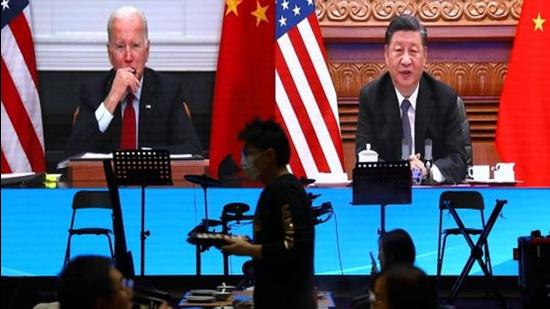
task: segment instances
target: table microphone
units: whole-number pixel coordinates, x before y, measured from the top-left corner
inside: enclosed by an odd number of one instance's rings
[[[432,140],[430,139],[426,139],[425,142],[425,146],[424,157],[426,162],[431,161],[432,159]]]
[[[432,156],[432,140],[430,139],[426,139],[425,142],[425,149],[424,154],[425,166],[427,170],[427,172],[428,182],[431,183],[431,170],[433,157]]]

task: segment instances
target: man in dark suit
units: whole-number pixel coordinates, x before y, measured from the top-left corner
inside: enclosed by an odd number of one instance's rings
[[[420,169],[425,177],[429,172],[434,181],[453,183],[462,181],[466,174],[466,161],[465,140],[461,126],[464,121],[464,115],[459,112],[459,97],[450,87],[437,80],[424,71],[427,57],[427,31],[414,16],[402,15],[393,20],[386,31],[385,40],[385,61],[388,68],[387,72],[361,89],[357,131],[356,136],[356,154],[366,148],[366,144],[370,144],[372,149],[378,153],[381,160],[390,161],[409,159],[411,163],[411,169]],[[423,161],[428,139],[432,144],[433,165],[429,171]]]
[[[202,154],[202,150],[200,142],[185,108],[181,84],[173,78],[155,72],[145,66],[148,59],[150,42],[148,38],[147,21],[142,11],[132,7],[122,7],[112,13],[108,22],[108,41],[107,46],[110,63],[114,67],[107,75],[83,87],[77,120],[67,145],[68,156],[84,152],[92,152],[109,153],[116,149],[134,149],[143,147],[167,149],[174,153]]]

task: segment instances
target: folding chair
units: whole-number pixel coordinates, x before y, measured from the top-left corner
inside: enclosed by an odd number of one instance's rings
[[[503,207],[508,202],[505,200],[496,200],[496,204],[489,217],[486,224],[483,215],[484,206],[482,197],[480,193],[476,191],[444,191],[440,197],[440,210],[438,252],[438,271],[436,279],[440,276],[446,236],[452,235],[462,234],[470,248],[470,255],[453,287],[447,300],[447,304],[452,305],[456,299],[461,288],[463,281],[468,275],[476,260],[488,281],[492,290],[502,307],[508,307],[498,288],[497,283],[494,279],[490,267],[490,261],[488,251],[487,239]],[[466,228],[456,209],[470,209],[479,210],[482,223],[482,230],[476,229]],[[442,213],[444,209],[448,210],[457,225],[458,228],[442,230]],[[471,235],[479,235],[476,242],[473,241]],[[443,248],[441,248],[441,238],[443,234]],[[485,248],[485,260],[481,258],[484,256],[483,248]]]
[[[102,209],[109,210],[110,225],[112,226],[112,206],[110,196],[108,191],[98,191],[82,190],[77,192],[73,198],[72,208],[73,210],[70,225],[68,231],[68,237],[66,250],[65,254],[64,265],[67,265],[70,259],[71,245],[71,240],[74,235],[103,235],[107,238],[109,245],[109,249],[112,257],[114,257],[113,244],[111,236],[113,234],[112,229],[104,227],[81,227],[75,228],[75,219],[78,210],[87,209]]]
[[[454,209],[464,209],[472,211],[478,211],[480,215],[480,228],[465,228],[465,232],[470,235],[475,235],[479,236],[485,228],[484,203],[482,195],[476,191],[445,191],[440,195],[439,206],[439,218],[438,241],[437,269],[436,280],[439,280],[442,271],[443,261],[446,245],[447,237],[454,235],[461,235],[462,233],[458,227],[454,228],[449,228],[443,229],[443,213],[447,211],[444,201],[449,201]],[[488,242],[485,242],[484,249],[484,259],[490,273],[492,274],[492,269],[488,245]]]

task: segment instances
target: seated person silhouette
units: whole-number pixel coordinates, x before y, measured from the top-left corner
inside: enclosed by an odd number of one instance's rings
[[[382,271],[396,265],[402,264],[406,265],[413,266],[415,261],[415,247],[412,239],[406,231],[402,229],[394,229],[383,234],[379,239],[379,259]],[[369,286],[362,288],[360,295],[351,299],[351,307],[356,309],[363,308],[369,308],[369,291],[373,290],[374,279],[372,279]],[[376,275],[376,272],[371,272],[372,275]]]
[[[405,264],[395,264],[390,267],[385,269],[374,278],[373,288],[369,293],[370,308],[377,309],[433,309],[437,308],[437,294],[434,286],[425,273],[417,267]]]
[[[133,304],[132,300],[134,295],[133,286],[133,280],[124,278],[121,272],[113,266],[112,259],[105,257],[88,255],[86,256],[78,256],[71,260],[62,271],[59,278],[59,287],[58,292],[60,309],[75,309],[124,308],[133,308]],[[163,309],[172,308],[163,302],[158,308]]]

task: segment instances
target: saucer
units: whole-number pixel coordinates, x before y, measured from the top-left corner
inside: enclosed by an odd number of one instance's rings
[[[198,302],[202,303],[207,302],[213,302],[216,300],[215,297],[211,296],[201,296],[189,295],[191,296],[186,296],[185,299],[189,302]]]
[[[484,181],[471,179],[466,179],[466,183],[473,185],[487,185],[506,186],[515,185],[519,183],[522,183],[522,181],[516,180],[511,181],[509,180],[505,180],[489,179]]]
[[[213,294],[217,292],[216,290],[206,289],[193,289],[195,290],[191,290],[188,292],[194,296],[213,296]]]

